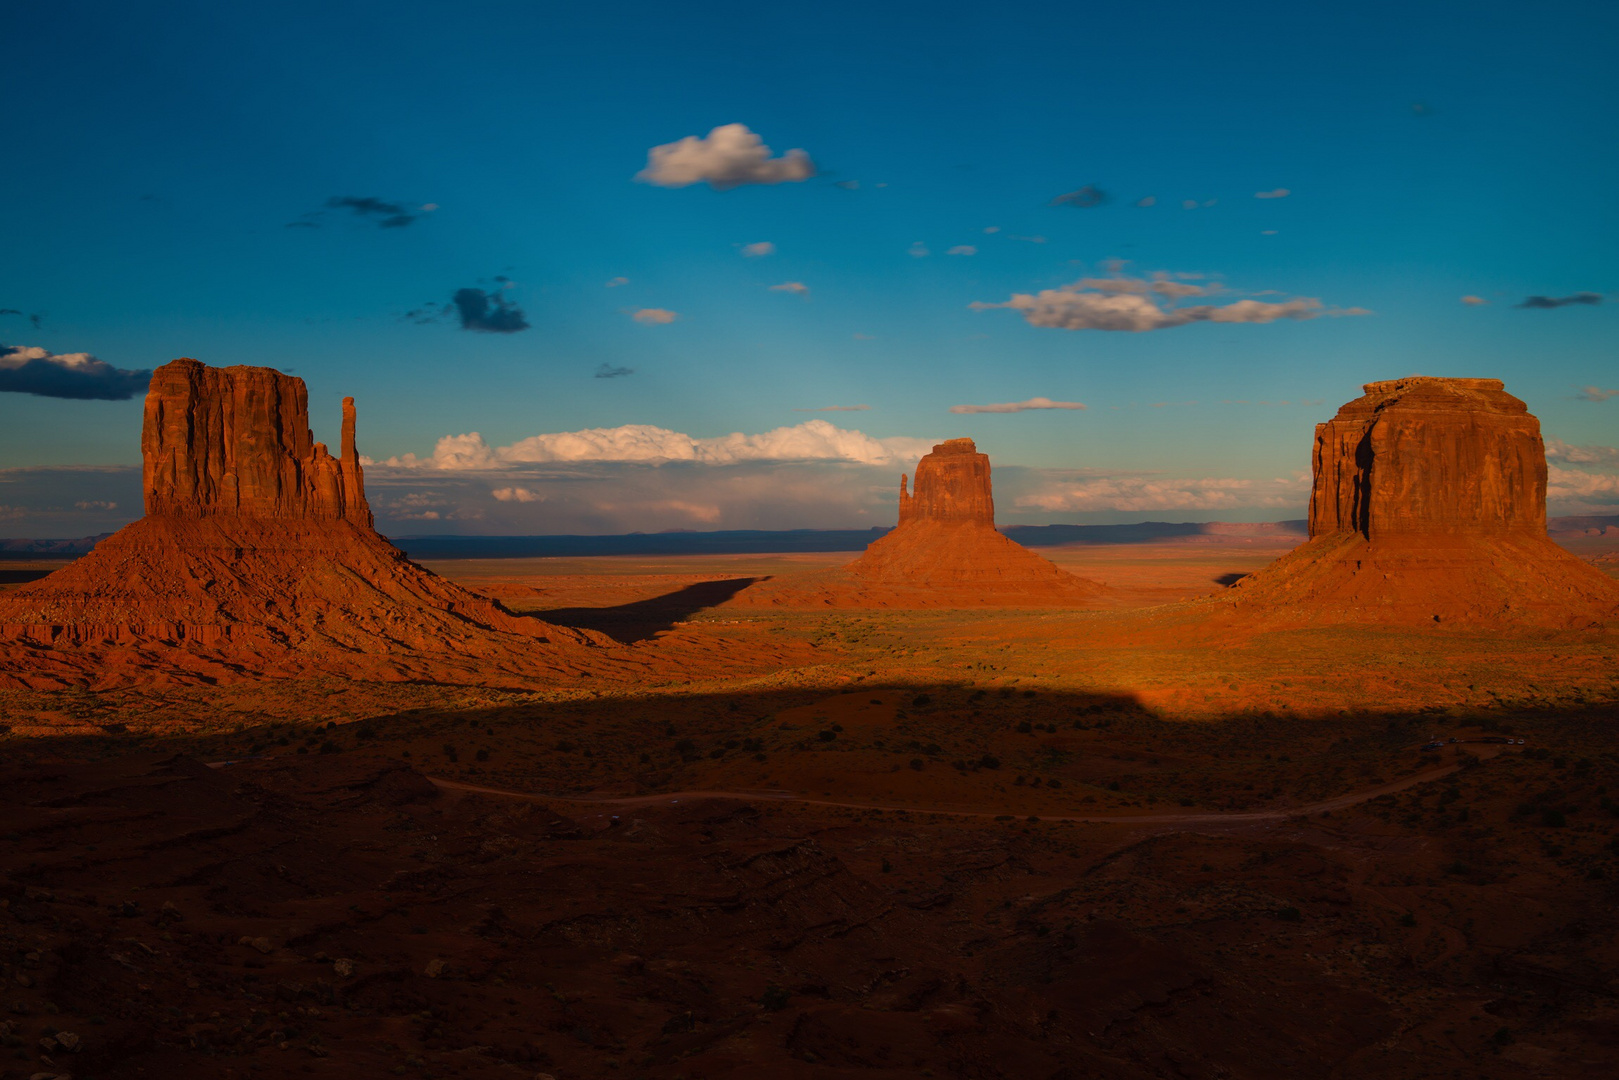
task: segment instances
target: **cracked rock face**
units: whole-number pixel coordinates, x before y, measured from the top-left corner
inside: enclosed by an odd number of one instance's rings
[[[1545,535],[1546,463],[1539,422],[1519,399],[1505,392],[1501,380],[1490,379],[1414,377],[1366,384],[1364,396],[1344,405],[1333,419],[1317,426],[1313,454],[1314,482],[1310,505],[1310,536],[1355,532],[1368,539],[1430,533],[1486,535]]]
[[[213,368],[191,359],[178,359],[155,370],[146,399],[142,443],[144,493],[146,514],[194,518],[222,515],[275,518],[344,519],[369,527],[373,522],[363,488],[363,473],[354,445],[355,410],[352,398],[344,398],[341,457],[335,459],[324,444],[314,441],[308,425],[307,390],[302,380],[270,368],[242,366]]]

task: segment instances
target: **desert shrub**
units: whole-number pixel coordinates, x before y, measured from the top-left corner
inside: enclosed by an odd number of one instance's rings
[[[990,754],[986,753],[979,759],[978,764],[980,767],[988,769],[998,769],[1001,763],[998,758]]]
[[[1418,923],[1413,913],[1407,912],[1398,920],[1399,924],[1404,927],[1415,927]]]
[[[555,745],[555,750],[560,753],[569,753],[575,750],[575,746],[571,741],[565,740],[560,740]]]
[[[790,1000],[790,994],[784,989],[773,984],[766,988],[759,1003],[768,1011],[780,1011],[786,1008]]]
[[[475,755],[475,760],[479,762],[488,762],[490,755],[490,751],[486,748],[479,748]]]
[[[818,733],[818,737],[821,741],[826,742],[834,741],[837,737],[837,733],[829,728]]]
[[[334,754],[340,752],[340,747],[334,742],[328,739],[322,742],[319,747],[319,753],[324,754]]]
[[[458,758],[457,748],[452,744],[447,743],[442,746],[442,753],[452,762],[456,762]]]
[[[1541,826],[1556,828],[1564,827],[1567,823],[1566,815],[1562,810],[1555,808],[1547,808],[1541,811],[1540,822]]]
[[[696,746],[693,740],[687,738],[678,740],[675,744],[674,749],[683,756],[691,754],[695,752]]]
[[[1051,778],[1046,781],[1046,785],[1051,788],[1055,789],[1059,789],[1063,786],[1061,780],[1056,778]]]
[[[646,764],[651,762],[651,754],[643,751],[639,756],[639,763]]]
[[[928,706],[932,702],[931,696],[925,693],[921,693],[914,697],[911,704],[915,708],[922,708]]]
[[[910,768],[917,771],[922,771],[925,767],[925,762],[920,758],[913,758],[910,762]]]
[[[1298,908],[1291,906],[1286,906],[1279,909],[1275,912],[1275,918],[1280,921],[1293,922],[1298,922],[1302,920],[1302,913]]]
[[[1032,724],[1028,721],[1022,721],[1016,726],[1016,731],[1021,734],[1032,734]]]

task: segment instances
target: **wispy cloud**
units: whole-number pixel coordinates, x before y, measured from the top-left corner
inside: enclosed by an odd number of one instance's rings
[[[773,255],[777,249],[775,243],[768,241],[762,241],[742,245],[741,254],[747,258],[755,258]]]
[[[27,318],[34,329],[40,329],[43,317],[42,313],[25,314],[22,310],[7,308],[5,309],[0,309],[0,316],[13,315]]]
[[[620,287],[629,283],[628,277],[618,276],[608,280],[605,284],[605,288],[613,288]]]
[[[1078,189],[1057,196],[1052,199],[1050,205],[1054,207],[1061,206],[1084,209],[1098,207],[1109,201],[1110,197],[1105,191],[1093,184],[1087,184]]]
[[[801,282],[795,281],[788,281],[768,287],[772,291],[784,292],[806,297],[811,293],[810,287]]]
[[[1036,490],[1015,498],[1016,508],[1054,513],[1109,511],[1143,512],[1169,510],[1221,510],[1247,508],[1303,506],[1310,490],[1310,474],[1301,472],[1290,478],[1259,480],[1231,478],[1164,478],[1153,474],[1085,475],[1051,479]]]
[[[1531,295],[1515,306],[1526,309],[1553,309],[1567,306],[1598,305],[1602,304],[1602,296],[1598,293],[1586,291],[1563,297],[1551,297],[1539,295]]]
[[[1265,200],[1287,198],[1292,192],[1286,188],[1277,188],[1272,190],[1267,191],[1255,192],[1254,198]]]
[[[628,367],[611,365],[603,363],[598,366],[594,374],[594,378],[601,379],[610,379],[624,377],[634,374],[635,369]]]
[[[1472,306],[1485,306],[1489,304],[1488,300],[1480,296],[1468,294],[1460,297],[1460,301],[1463,305]]]
[[[972,245],[958,245],[952,247],[947,250],[947,255],[958,256],[969,256],[976,255],[978,251],[977,247]]]
[[[684,187],[706,181],[714,190],[726,190],[745,185],[804,181],[815,175],[815,166],[805,151],[793,148],[780,157],[773,158],[769,147],[745,125],[737,123],[715,127],[706,137],[688,136],[674,142],[653,147],[648,153],[647,167],[634,178],[642,182],[667,187]]]
[[[834,406],[829,406],[814,408],[795,408],[791,411],[802,413],[833,412],[852,412],[869,411],[872,407],[863,403],[858,405]]]
[[[1156,196],[1148,195],[1137,200],[1134,205],[1138,207],[1145,208],[1154,206],[1157,201]]]
[[[531,328],[522,309],[498,291],[486,291],[480,288],[468,287],[457,290],[452,297],[452,303],[458,315],[463,330],[488,333],[514,333]]]
[[[658,308],[641,308],[630,313],[632,318],[637,322],[644,325],[665,325],[677,320],[680,316],[674,311]]]
[[[120,370],[88,353],[54,354],[39,346],[0,346],[0,392],[21,393],[37,396],[79,400],[127,400],[146,391],[152,372],[148,370]]]
[[[380,228],[401,228],[412,224],[423,215],[439,209],[436,203],[412,205],[371,196],[346,196],[331,196],[326,201],[325,210],[307,212],[294,221],[287,223],[288,228],[320,228],[327,209],[335,212],[344,211],[375,224]]]
[[[928,257],[931,253],[930,249],[921,241],[914,241],[908,250],[908,254],[915,258],[921,258]]]
[[[1619,465],[1619,448],[1599,445],[1576,446],[1554,438],[1546,440],[1545,446],[1547,461],[1557,463],[1579,465]]]
[[[1579,389],[1575,396],[1579,399],[1590,402],[1602,402],[1619,395],[1619,389],[1605,389],[1591,385]]]
[[[753,435],[737,433],[707,439],[645,424],[536,435],[507,446],[490,448],[478,432],[440,438],[432,456],[424,459],[409,454],[382,462],[384,466],[460,471],[497,469],[536,464],[629,462],[656,465],[678,462],[719,466],[768,461],[826,461],[874,465],[916,460],[931,448],[931,440],[899,437],[881,439],[818,419]]]
[[[1034,397],[1020,402],[1000,403],[977,405],[968,404],[951,406],[949,411],[954,414],[1014,413],[1029,411],[1056,410],[1082,411],[1088,409],[1084,403],[1057,401],[1044,397]]]
[[[1371,315],[1363,308],[1327,309],[1315,298],[1298,298],[1278,303],[1245,298],[1225,305],[1204,304],[1175,307],[1179,299],[1210,294],[1214,287],[1189,285],[1164,276],[1151,280],[1119,276],[1110,278],[1091,278],[1033,294],[1014,294],[1007,302],[975,302],[968,306],[974,310],[1004,308],[1019,311],[1030,325],[1048,328],[1142,332],[1176,327],[1198,322],[1231,323],[1268,323],[1280,320],[1306,320],[1324,316]]]

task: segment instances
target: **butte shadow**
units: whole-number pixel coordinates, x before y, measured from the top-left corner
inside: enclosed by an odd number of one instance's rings
[[[556,625],[599,632],[622,644],[631,644],[652,639],[698,612],[724,603],[749,586],[765,579],[750,577],[740,577],[715,581],[699,582],[669,593],[624,604],[605,607],[580,607],[537,610],[531,613],[537,618]]]
[[[907,490],[907,477],[901,477],[898,526],[871,544],[859,558],[839,569],[768,581],[744,590],[731,604],[746,607],[821,608],[1082,607],[1094,604],[1106,592],[1102,584],[1073,575],[1005,536],[995,528],[990,461],[970,439],[960,437],[937,445],[918,462],[914,494]]]
[[[304,381],[264,367],[215,368],[181,358],[155,371],[146,400],[142,444],[145,515],[64,569],[0,598],[0,688],[49,689],[67,686],[214,682],[259,675],[339,674],[380,680],[517,684],[577,673],[600,637],[517,615],[414,564],[375,531],[354,440],[355,414],[352,398],[344,401],[341,457],[334,458],[310,433]]]
[[[1414,377],[1366,384],[1364,396],[1344,405],[1334,418],[1316,427],[1308,542],[1210,601],[1249,622],[1279,625],[1381,624],[1393,626],[1456,625],[1484,630],[1529,627],[1576,629],[1612,625],[1619,616],[1619,582],[1558,546],[1546,536],[1546,456],[1538,420],[1495,379]]]

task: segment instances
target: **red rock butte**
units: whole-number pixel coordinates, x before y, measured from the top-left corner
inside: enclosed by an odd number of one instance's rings
[[[1099,583],[1075,576],[1006,537],[995,528],[990,461],[969,438],[957,438],[936,445],[916,465],[914,490],[907,490],[908,476],[901,477],[897,527],[871,544],[860,558],[835,571],[751,587],[736,597],[742,605],[864,607],[1077,606],[1096,600],[1105,591]]]
[[[1344,405],[1333,419],[1316,426],[1308,542],[1237,586],[1228,598],[1239,610],[1289,621],[1355,623],[1589,626],[1619,617],[1619,583],[1551,542],[1546,536],[1546,460],[1539,422],[1497,379],[1414,377],[1366,384],[1364,396]]]
[[[344,399],[341,456],[335,459],[310,433],[304,381],[264,367],[214,368],[182,358],[156,370],[148,390],[142,439],[145,515],[66,567],[0,599],[0,687],[116,686],[135,682],[217,682],[253,675],[339,674],[378,679],[529,685],[550,675],[576,673],[595,636],[519,616],[414,564],[374,530],[355,442],[354,400]]]

